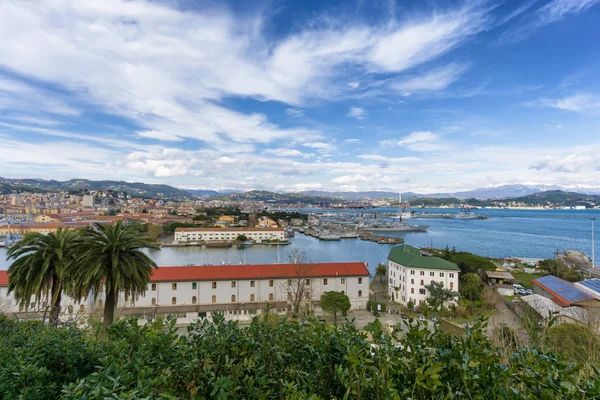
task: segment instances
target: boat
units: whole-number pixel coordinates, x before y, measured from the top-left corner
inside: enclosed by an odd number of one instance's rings
[[[326,234],[324,235],[318,236],[319,239],[325,241],[337,241],[341,240],[341,236],[337,235],[330,234]]]

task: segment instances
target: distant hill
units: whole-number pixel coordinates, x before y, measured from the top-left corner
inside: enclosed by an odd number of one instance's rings
[[[515,200],[528,204],[536,205],[541,204],[553,204],[570,207],[580,205],[588,206],[592,204],[600,204],[600,195],[583,194],[574,192],[569,192],[557,190],[549,190],[551,191],[546,191],[516,198]]]
[[[134,196],[167,199],[174,199],[179,200],[193,197],[189,192],[168,185],[158,184],[149,184],[138,182],[112,181],[95,181],[84,179],[75,179],[64,181],[33,179],[14,179],[0,178],[0,193],[10,193],[14,191],[26,191],[30,192],[35,191],[45,192],[54,191],[77,191],[82,189],[93,190],[112,190],[116,192],[125,192]]]
[[[328,204],[344,202],[344,200],[330,196],[319,196],[300,193],[282,193],[258,190],[254,190],[242,193],[235,193],[218,196],[212,199],[228,200],[231,201],[261,201],[275,205],[287,203],[294,203],[306,205],[313,204],[328,205]]]
[[[372,199],[393,198],[398,197],[398,192],[378,191],[362,191],[358,192],[342,191],[336,191],[332,192],[311,190],[312,191],[303,191],[298,193],[313,196],[330,197],[334,197],[346,199],[351,200]]]

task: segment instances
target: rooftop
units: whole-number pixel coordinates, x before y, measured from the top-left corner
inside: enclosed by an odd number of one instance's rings
[[[490,278],[495,279],[499,279],[514,280],[514,279],[513,275],[509,272],[503,271],[486,271],[486,275]]]
[[[438,257],[423,256],[418,248],[405,244],[392,248],[387,259],[407,267],[442,270],[456,271],[460,271],[459,267],[453,263]]]
[[[569,307],[565,308],[561,307],[549,299],[537,294],[522,296],[521,299],[523,301],[536,311],[539,315],[545,319],[547,319],[553,316],[559,316],[571,318],[571,319],[582,322],[586,320],[588,311],[580,307]]]
[[[270,228],[265,228],[257,227],[253,228],[245,227],[230,227],[226,228],[176,228],[174,232],[199,232],[220,231],[224,232],[229,231],[237,231],[241,232],[252,231],[284,231],[284,228],[280,227]]]
[[[552,275],[548,275],[532,280],[532,283],[550,293],[554,297],[553,301],[559,305],[565,307],[571,304],[595,299],[594,297],[587,293],[579,289],[572,283],[564,280]]]
[[[576,286],[585,291],[592,294],[596,294],[596,298],[600,298],[600,279],[596,278],[592,279],[590,279],[582,281],[575,283],[575,287]]]

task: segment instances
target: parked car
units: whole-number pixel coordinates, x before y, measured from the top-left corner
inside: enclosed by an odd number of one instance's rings
[[[531,289],[526,289],[526,294],[529,295],[533,294],[533,290]]]
[[[402,319],[407,319],[408,318],[407,314],[403,313],[401,315]]]
[[[439,320],[439,318],[437,316],[433,315],[432,317],[431,315],[431,321],[436,322],[440,321]]]
[[[419,316],[419,321],[424,321],[427,319],[422,315]]]
[[[373,311],[373,315],[378,318],[380,317],[380,313],[377,311]]]

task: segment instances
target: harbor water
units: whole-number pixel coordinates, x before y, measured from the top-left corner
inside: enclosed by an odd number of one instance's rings
[[[474,212],[489,215],[491,219],[479,220],[443,219],[406,219],[409,224],[429,225],[427,232],[382,232],[381,235],[402,237],[408,244],[424,247],[432,246],[437,248],[454,247],[460,251],[467,251],[490,257],[519,257],[550,258],[558,250],[570,249],[579,250],[591,257],[591,217],[600,217],[599,210],[533,210],[485,209]],[[296,232],[296,237],[291,238],[291,246],[255,246],[244,249],[209,249],[196,247],[176,248],[164,248],[160,251],[151,251],[150,254],[159,266],[218,264],[226,263],[237,264],[246,262],[251,264],[264,263],[287,262],[287,255],[293,246],[305,251],[312,262],[353,261],[369,262],[369,268],[373,273],[377,263],[384,262],[392,245],[381,244],[353,239],[343,239],[339,241],[322,241]],[[0,247],[0,269],[7,269],[9,264],[6,260],[6,249]],[[427,209],[428,212],[442,213],[457,212],[459,210],[437,209]],[[596,244],[597,265],[600,257],[600,245],[597,239]],[[394,212],[394,209],[377,209],[378,212]]]

